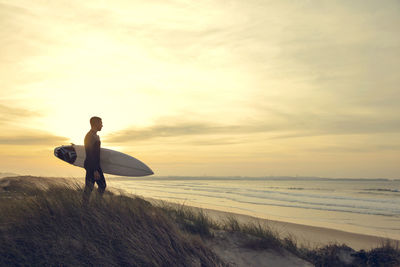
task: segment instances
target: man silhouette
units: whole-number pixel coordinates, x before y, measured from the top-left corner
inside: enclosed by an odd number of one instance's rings
[[[98,191],[101,197],[104,192],[106,187],[106,183],[104,175],[100,165],[100,150],[101,142],[99,137],[96,132],[101,130],[103,126],[101,118],[95,116],[90,119],[91,128],[86,135],[84,141],[86,156],[84,163],[84,167],[86,171],[85,184],[85,188],[83,194],[83,204],[87,205],[88,202],[95,183],[96,182],[98,186]]]

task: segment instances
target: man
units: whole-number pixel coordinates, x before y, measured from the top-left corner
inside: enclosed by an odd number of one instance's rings
[[[98,117],[92,117],[90,120],[91,129],[86,135],[84,140],[84,144],[86,153],[86,157],[84,163],[84,167],[86,171],[85,183],[85,187],[83,195],[83,204],[86,205],[89,201],[90,195],[96,182],[98,186],[98,191],[102,197],[106,187],[106,182],[100,164],[100,148],[101,142],[99,136],[97,135],[97,131],[101,131],[102,127],[102,119]]]

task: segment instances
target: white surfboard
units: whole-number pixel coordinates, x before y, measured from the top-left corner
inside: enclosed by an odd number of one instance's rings
[[[145,164],[139,160],[131,156],[111,149],[101,148],[100,151],[100,166],[104,173],[123,176],[145,176],[154,174],[152,170]],[[61,146],[54,148],[54,155],[60,159],[73,165],[84,168],[84,163],[86,156],[85,148],[81,145],[73,145]]]

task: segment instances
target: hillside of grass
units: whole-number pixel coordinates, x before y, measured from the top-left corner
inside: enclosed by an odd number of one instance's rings
[[[93,191],[90,205],[85,208],[81,205],[82,189],[79,185],[71,186],[56,184],[47,185],[46,188],[33,186],[32,180],[26,179],[26,183],[16,180],[4,180],[0,182],[3,186],[0,193],[0,266],[7,266],[168,266],[223,266],[222,261],[209,249],[205,247],[200,238],[188,235],[178,229],[177,225],[160,210],[141,198],[133,198],[106,192],[102,199]]]
[[[277,232],[267,226],[253,223],[244,224],[237,221],[233,216],[221,221],[214,221],[201,210],[165,202],[154,204],[136,196],[107,191],[101,199],[94,189],[90,203],[87,207],[82,207],[82,184],[71,184],[68,180],[26,176],[0,178],[0,266],[237,266],[270,266],[274,258],[281,257],[281,266],[400,266],[400,253],[399,244],[388,242],[368,251],[356,251],[344,244],[333,244],[313,248],[300,246],[292,236],[281,238]]]
[[[205,214],[202,210],[194,209],[192,207],[181,205],[176,205],[166,202],[161,202],[161,206],[164,211],[186,231],[213,239],[222,232],[228,233],[232,236],[241,235],[240,239],[241,247],[256,251],[268,251],[272,250],[282,256],[288,252],[318,267],[400,267],[400,246],[399,242],[391,240],[386,240],[376,247],[367,251],[363,250],[356,251],[345,244],[335,243],[327,245],[314,247],[299,245],[295,237],[291,235],[282,239],[279,233],[275,230],[267,225],[252,222],[246,223],[239,223],[237,219],[233,216],[229,216],[221,221],[215,221]]]

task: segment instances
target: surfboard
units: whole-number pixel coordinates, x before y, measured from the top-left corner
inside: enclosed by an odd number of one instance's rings
[[[104,148],[100,148],[100,166],[104,173],[115,175],[124,176],[145,176],[154,174],[152,170],[145,164],[139,160],[127,154],[110,149]],[[78,145],[73,144],[56,147],[54,150],[54,155],[58,158],[68,163],[79,167],[84,168],[84,163],[86,156],[85,147],[82,145]]]

